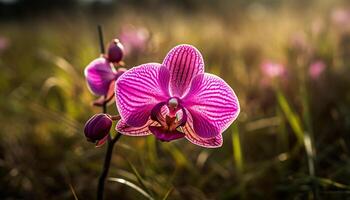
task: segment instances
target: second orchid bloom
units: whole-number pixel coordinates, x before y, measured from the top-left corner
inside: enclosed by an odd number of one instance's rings
[[[223,143],[222,134],[238,116],[240,108],[237,96],[228,84],[223,80],[217,76],[204,72],[204,62],[201,54],[196,48],[190,45],[179,45],[172,49],[165,58],[162,64],[156,63],[148,63],[132,68],[121,75],[116,82],[115,93],[117,106],[122,119],[118,122],[116,130],[125,135],[136,136],[143,136],[152,134],[158,139],[164,141],[169,141],[185,137],[189,141],[197,145],[210,148],[220,147]]]

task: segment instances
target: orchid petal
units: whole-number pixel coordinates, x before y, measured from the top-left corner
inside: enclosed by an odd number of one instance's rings
[[[100,140],[96,142],[95,147],[100,147],[104,145],[106,143],[110,136],[108,133],[105,137]]]
[[[114,80],[111,81],[109,87],[108,92],[104,95],[95,100],[93,103],[94,106],[102,106],[107,103],[112,103],[114,99],[113,99],[115,91],[115,83],[118,78],[128,69],[124,68],[118,68],[116,74],[115,72],[115,76]]]
[[[149,130],[149,126],[160,126],[160,124],[156,121],[149,118],[149,120],[142,126],[138,127],[134,127],[127,124],[123,119],[118,121],[116,128],[117,131],[124,135],[135,136],[144,136],[152,134]],[[163,106],[160,111],[160,115],[164,118],[169,112],[168,108],[165,106]]]
[[[184,137],[185,135],[185,134],[181,132],[176,130],[172,131],[165,131],[161,128],[163,127],[150,126],[149,128],[151,132],[155,135],[156,138],[162,141],[170,142],[168,141],[179,139]]]
[[[160,103],[159,103],[152,108],[151,112],[151,116],[150,116],[152,120],[156,121],[162,125],[165,125],[166,123],[166,119],[165,116],[167,115],[162,112],[161,111],[165,109],[168,110],[167,106],[165,106],[166,102],[162,102]]]
[[[187,110],[187,123],[182,128],[182,129],[185,134],[185,138],[191,142],[192,143],[196,145],[208,148],[216,148],[221,147],[223,143],[223,139],[221,134],[219,134],[216,136],[212,138],[203,138],[198,135],[195,131],[193,127],[193,119],[190,113]]]
[[[193,127],[196,134],[202,138],[213,138],[220,134],[229,127],[229,126],[237,117],[240,111],[238,99],[236,95],[229,85],[222,79],[214,75],[205,73],[205,74],[197,75],[192,81],[191,87],[186,96],[182,99],[184,107],[186,107],[190,113],[193,119]]]
[[[180,97],[186,92],[190,85],[191,81],[196,75],[204,73],[204,62],[201,53],[194,47],[190,45],[180,45],[173,48],[167,55],[162,64],[167,67],[170,72],[170,88],[172,96]]]
[[[169,71],[165,67],[161,67],[161,65],[156,63],[150,63],[148,64],[144,64],[133,68],[129,70],[119,77],[116,83],[116,93],[117,106],[122,119],[124,119],[126,124],[136,127],[140,127],[146,124],[150,116],[152,108],[157,104],[161,102],[166,101],[169,97],[168,84],[169,86]]]
[[[84,72],[89,87],[93,94],[102,96],[107,94],[109,89],[110,84],[115,78],[115,74],[112,69],[109,62],[104,58],[96,58],[98,59],[93,60],[86,68]]]
[[[129,125],[124,122],[126,121],[120,120],[119,120],[118,124],[117,122],[116,130],[122,134],[124,135],[135,136],[144,136],[152,134],[149,130],[149,128],[148,128],[150,125],[155,126],[158,124],[157,122],[152,120],[148,120],[145,125],[138,127],[129,126]]]

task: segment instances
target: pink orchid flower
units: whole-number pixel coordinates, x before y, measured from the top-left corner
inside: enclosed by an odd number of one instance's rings
[[[325,70],[326,66],[324,62],[322,61],[316,61],[312,63],[311,64],[309,68],[309,76],[313,79],[318,79],[321,75],[324,70]]]
[[[286,74],[286,69],[284,65],[278,63],[274,63],[269,61],[266,61],[261,65],[261,69],[264,74],[265,75],[270,78],[280,77]]]
[[[343,8],[338,8],[334,10],[333,10],[331,14],[331,19],[334,25],[341,29],[345,29],[349,28],[350,16],[350,10]]]
[[[135,53],[143,51],[146,47],[147,43],[149,40],[150,36],[149,32],[146,28],[142,27],[136,27],[132,25],[127,25],[122,27],[121,32],[119,36],[120,41],[122,42],[125,48],[125,52],[126,54]]]
[[[124,68],[119,68],[115,70],[109,61],[105,58],[101,57],[94,60],[85,68],[85,75],[89,88],[93,94],[94,94],[98,96],[108,96],[113,95],[114,91],[115,80],[117,80],[121,74],[122,74],[127,70]]]
[[[116,129],[121,133],[125,135],[136,136],[143,136],[152,134],[158,139],[162,141],[169,141],[185,137],[188,140],[194,144],[205,147],[210,148],[220,147],[223,143],[222,134],[238,116],[240,108],[237,96],[228,84],[220,78],[214,75],[208,73],[204,73],[204,64],[202,56],[196,48],[190,45],[179,45],[172,49],[165,58],[162,64],[154,63],[144,64],[133,68],[121,75],[116,84],[116,102],[121,118],[117,125]]]
[[[11,42],[10,41],[7,37],[4,37],[0,35],[0,53],[4,51],[9,47]]]

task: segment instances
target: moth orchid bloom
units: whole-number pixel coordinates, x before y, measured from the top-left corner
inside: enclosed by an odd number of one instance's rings
[[[118,68],[116,71],[109,61],[105,58],[101,57],[94,60],[87,66],[84,73],[90,90],[94,94],[98,96],[104,96],[108,97],[109,96],[114,95],[114,91],[115,81],[127,70],[124,68]]]
[[[154,63],[144,64],[133,68],[126,72],[117,80],[116,87],[116,102],[121,118],[116,127],[119,132],[125,135],[136,136],[143,136],[152,134],[158,139],[162,141],[169,141],[185,137],[189,141],[197,145],[210,148],[220,147],[223,144],[222,133],[237,117],[240,111],[239,103],[236,95],[229,85],[225,81],[218,77],[208,73],[204,73],[204,64],[202,56],[198,50],[194,47],[189,45],[179,45],[172,49],[165,58],[162,64]]]

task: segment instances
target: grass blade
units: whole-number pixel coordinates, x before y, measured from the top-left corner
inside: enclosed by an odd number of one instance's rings
[[[135,184],[124,179],[120,178],[115,178],[111,177],[107,179],[110,181],[115,182],[116,182],[126,185],[132,188],[147,198],[147,199],[154,200],[154,198],[152,197],[145,191],[141,188]]]
[[[79,200],[78,199],[77,195],[71,183],[69,183],[69,187],[75,200]]]
[[[167,143],[165,146],[163,142],[162,146],[164,149],[170,153],[176,162],[179,167],[183,167],[184,166],[189,168],[193,168],[192,167],[186,157],[181,150],[171,143]]]
[[[243,172],[244,164],[243,158],[241,145],[239,133],[238,127],[239,126],[235,125],[232,130],[232,138],[233,154],[234,160],[237,167],[237,169],[239,173]]]
[[[127,161],[128,163],[137,179],[137,180],[144,190],[146,190],[148,194],[152,195],[153,196],[154,196],[153,192],[147,188],[145,183],[144,182],[143,178],[141,176],[138,172],[135,166],[128,160]]]
[[[348,185],[343,184],[338,182],[336,182],[330,179],[318,177],[316,177],[316,180],[322,185],[327,186],[331,186],[341,189],[350,190],[350,186]]]
[[[167,192],[162,199],[163,200],[167,200],[174,189],[174,187],[171,187]]]
[[[299,118],[292,110],[285,96],[279,91],[277,91],[277,100],[291,127],[297,138],[299,143],[302,144],[304,140],[304,132],[302,127],[301,122]]]

